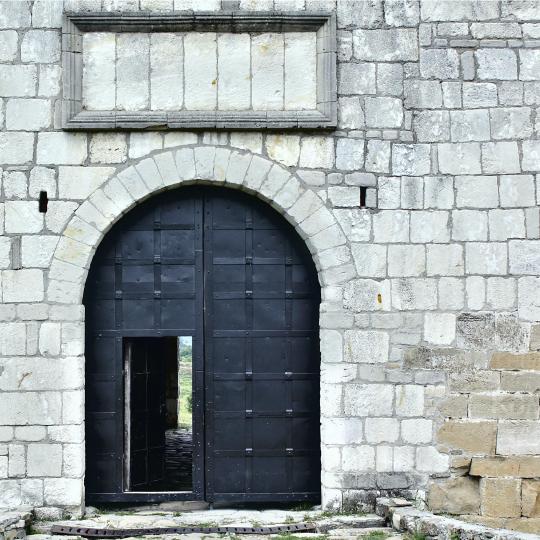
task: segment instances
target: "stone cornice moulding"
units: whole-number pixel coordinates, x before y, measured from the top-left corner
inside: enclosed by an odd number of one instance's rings
[[[335,14],[326,12],[254,12],[229,11],[225,12],[117,13],[79,13],[67,12],[64,17],[62,32],[63,98],[62,103],[62,127],[66,130],[130,130],[163,129],[177,130],[186,129],[262,130],[267,129],[331,129],[337,126],[337,94],[336,61],[337,47]],[[230,33],[316,31],[317,109],[311,110],[261,111],[256,110],[236,111],[189,111],[185,110],[171,111],[90,111],[82,109],[82,38],[83,32],[182,32],[195,31],[226,32]]]

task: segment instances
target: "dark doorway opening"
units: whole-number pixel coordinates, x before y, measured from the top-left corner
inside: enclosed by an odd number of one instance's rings
[[[84,298],[86,310],[86,499],[87,503],[189,500],[235,503],[270,503],[320,500],[319,322],[320,287],[311,255],[294,229],[270,206],[246,194],[225,188],[195,186],[162,193],[140,204],[115,224],[98,248],[88,275]]]
[[[191,336],[157,338],[124,338],[125,375],[125,466],[126,490],[132,492],[191,492],[193,488],[193,433],[192,410],[193,397],[192,342]]]

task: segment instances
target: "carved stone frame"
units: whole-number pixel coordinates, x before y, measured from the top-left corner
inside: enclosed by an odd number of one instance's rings
[[[62,106],[62,127],[66,130],[73,130],[220,129],[324,129],[336,128],[337,122],[336,57],[336,22],[334,14],[318,12],[251,12],[230,11],[226,12],[122,13],[65,13],[62,31],[63,99]],[[237,32],[270,32],[316,31],[317,93],[317,110],[265,111],[88,111],[82,110],[82,32],[99,31],[122,32],[175,32],[198,31]]]

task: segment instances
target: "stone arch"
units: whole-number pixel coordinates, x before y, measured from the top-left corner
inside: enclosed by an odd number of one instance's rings
[[[165,190],[196,183],[218,184],[248,192],[268,203],[287,219],[304,240],[315,262],[323,295],[325,287],[342,282],[339,272],[330,271],[338,265],[352,264],[351,254],[341,227],[320,196],[300,180],[297,175],[278,163],[256,153],[209,145],[194,145],[156,152],[142,158],[121,169],[98,188],[81,204],[63,230],[51,263],[47,293],[47,301],[65,304],[81,304],[86,276],[96,249],[111,227],[126,213],[139,203],[153,195]]]

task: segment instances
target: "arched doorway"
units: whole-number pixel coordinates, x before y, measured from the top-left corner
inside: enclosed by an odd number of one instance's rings
[[[291,225],[268,205],[237,190],[194,185],[162,193],[135,207],[112,228],[97,250],[89,272],[84,297],[86,309],[86,494],[88,502],[200,499],[211,501],[273,501],[316,500],[320,497],[319,364],[318,312],[320,293],[316,270],[306,247]]]

